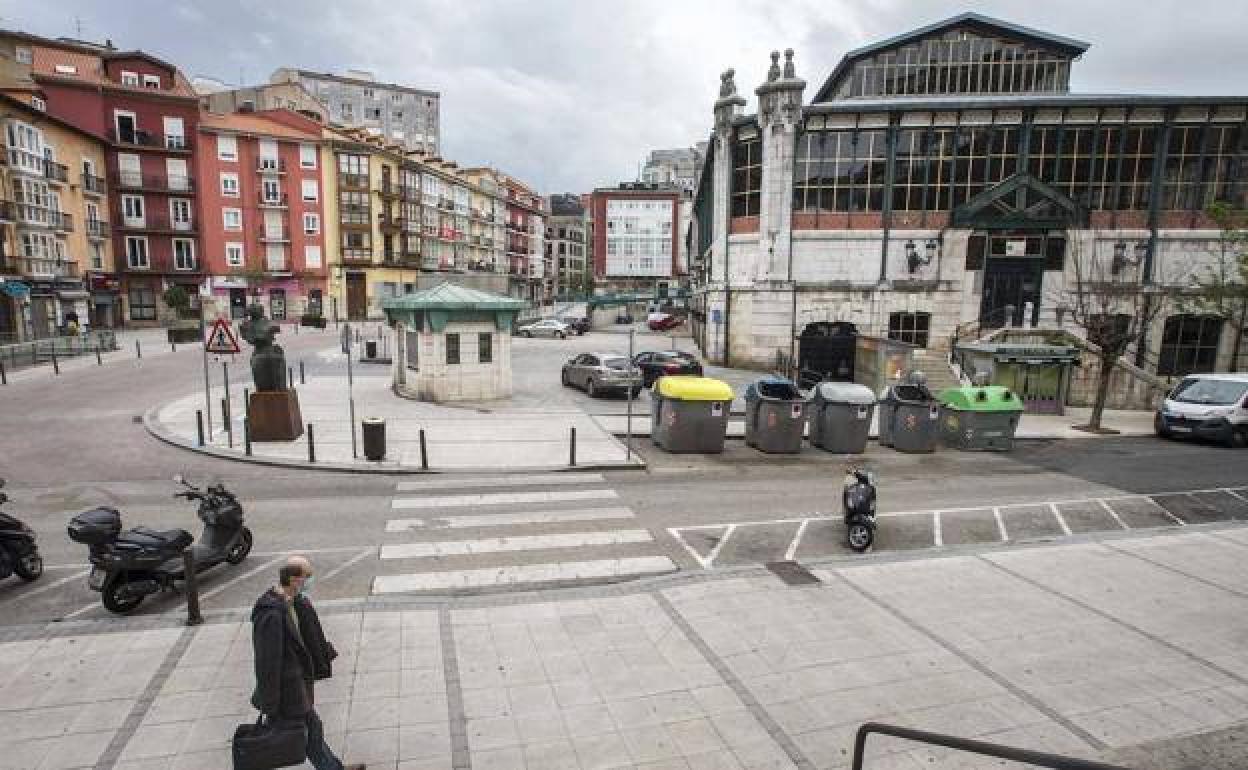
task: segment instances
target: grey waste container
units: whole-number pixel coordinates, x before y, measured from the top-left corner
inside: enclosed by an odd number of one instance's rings
[[[715,379],[692,376],[665,376],[658,380],[651,391],[652,415],[651,441],[668,452],[696,452],[717,453],[723,451],[727,423],[734,392],[727,384]]]
[[[362,422],[362,441],[365,458],[370,461],[379,462],[384,459],[386,452],[385,420],[378,418],[365,418]]]
[[[858,384],[838,382],[822,382],[815,386],[810,418],[810,439],[812,444],[830,452],[852,454],[859,454],[865,452],[876,401],[875,396],[868,387]]]
[[[807,403],[795,383],[785,378],[770,376],[759,380],[748,386],[744,396],[746,406],[745,443],[763,452],[772,453],[796,453],[801,451],[807,416]]]
[[[910,382],[894,384],[886,389],[880,401],[880,443],[901,452],[922,453],[935,451],[939,434],[939,405],[925,385]]]

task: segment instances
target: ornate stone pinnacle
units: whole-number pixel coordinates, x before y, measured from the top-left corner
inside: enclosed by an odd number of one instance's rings
[[[796,79],[795,66],[793,60],[794,51],[790,48],[785,50],[785,56],[784,75],[785,79]]]
[[[772,51],[770,55],[771,59],[771,64],[768,72],[767,81],[769,82],[774,82],[780,78],[781,74],[781,69],[778,62],[781,54],[777,51]]]
[[[730,68],[724,71],[721,76],[720,98],[728,98],[736,95],[736,88],[734,80],[735,70]]]

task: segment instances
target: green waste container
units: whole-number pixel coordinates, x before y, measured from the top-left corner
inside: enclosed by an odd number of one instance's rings
[[[664,376],[657,381],[651,392],[652,414],[652,443],[672,453],[689,452],[719,453],[723,451],[728,418],[734,394],[727,384],[716,379],[692,376]]]
[[[946,446],[964,450],[993,451],[1007,451],[1012,449],[1016,430],[1024,408],[1021,399],[1006,386],[985,385],[950,388],[940,392],[941,410],[940,430],[942,441]]]
[[[797,453],[801,451],[806,426],[807,404],[796,384],[785,378],[769,376],[749,385],[744,395],[746,407],[745,444],[766,453]]]

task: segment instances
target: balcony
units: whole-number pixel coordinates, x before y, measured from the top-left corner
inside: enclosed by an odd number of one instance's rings
[[[400,188],[400,193],[402,198],[409,201],[419,201],[421,196],[421,192],[420,188],[412,186],[404,186]]]
[[[339,187],[360,190],[367,190],[369,185],[369,178],[367,174],[339,173],[338,177]]]
[[[293,270],[289,259],[285,253],[279,256],[270,257],[266,255],[264,262],[264,269],[266,273],[275,274],[289,273]]]
[[[343,263],[349,265],[367,265],[372,264],[372,249],[343,248],[341,252]]]
[[[393,184],[387,179],[383,179],[378,188],[378,192],[384,197],[389,198],[398,198],[400,195],[400,189],[397,185]]]
[[[263,157],[258,159],[257,168],[257,173],[264,174],[276,174],[281,175],[286,173],[287,168],[285,160],[276,158],[265,158]]]
[[[67,278],[72,279],[81,277],[77,263],[71,260],[53,258],[18,256],[11,259],[15,268],[15,272],[25,277],[51,279],[58,278]]]
[[[405,217],[396,217],[392,216],[386,212],[379,213],[379,226],[384,231],[396,231],[401,229],[405,220]]]
[[[86,219],[85,224],[86,232],[88,237],[94,239],[103,239],[109,236],[110,230],[107,222],[96,219]]]
[[[15,205],[12,201],[6,200],[0,200],[0,222],[12,222],[15,218]]]
[[[276,197],[259,192],[257,195],[258,205],[261,208],[274,209],[288,209],[288,193],[281,193]]]
[[[455,206],[453,199],[444,197],[440,197],[438,204],[438,208],[446,210],[454,210]]]
[[[64,184],[68,182],[68,167],[63,164],[57,163],[48,159],[44,159],[44,174],[45,178],[54,183]]]
[[[124,230],[142,231],[173,234],[194,233],[196,229],[194,220],[174,219],[164,212],[150,211],[143,218],[123,218],[121,226]]]
[[[147,131],[136,129],[124,130],[119,132],[116,128],[111,128],[108,134],[110,140],[116,145],[131,147],[137,147],[181,153],[190,153],[189,143],[184,136],[155,134]]]
[[[262,243],[286,243],[290,241],[290,229],[284,225],[277,227],[266,225],[256,228],[257,239]]]
[[[59,211],[49,211],[49,222],[55,230],[63,232],[72,232],[73,228],[72,217],[70,214]]]
[[[194,178],[189,176],[177,175],[144,174],[140,172],[130,171],[119,171],[117,174],[118,188],[129,189],[166,193],[190,193],[194,191]]]
[[[190,151],[189,143],[184,135],[171,135],[165,134],[165,148],[173,150]]]
[[[88,194],[99,196],[105,195],[106,187],[104,178],[96,176],[83,172],[81,176],[83,191]]]

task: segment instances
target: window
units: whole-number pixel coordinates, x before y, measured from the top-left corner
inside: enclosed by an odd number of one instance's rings
[[[478,336],[478,359],[480,363],[492,363],[492,341],[493,335],[490,333],[480,333]]]
[[[138,73],[127,71],[121,71],[121,85],[133,87],[138,87],[140,83]]]
[[[114,123],[115,135],[118,141],[131,144],[135,143],[138,137],[137,118],[134,112],[118,110],[114,110]]]
[[[219,135],[217,138],[217,152],[219,160],[230,162],[237,162],[238,158],[237,143],[237,139],[233,136]]]
[[[314,235],[319,234],[320,230],[319,215],[315,213],[304,213],[303,218],[304,235]]]
[[[21,64],[30,65],[33,63],[32,49],[24,46],[18,46],[15,50],[15,57],[17,62]]]
[[[306,169],[313,169],[317,168],[317,146],[308,144],[302,144],[299,146],[300,156],[300,167]]]
[[[242,224],[241,209],[235,208],[222,208],[224,229],[234,231],[242,231]]]
[[[176,230],[190,230],[192,227],[191,201],[186,199],[171,199],[169,203],[172,227]]]
[[[173,241],[174,265],[176,270],[195,270],[195,265],[194,242],[189,239],[175,238]]]
[[[322,297],[322,290],[318,289],[312,289],[308,290],[307,308],[306,312],[310,315],[318,316],[322,315],[323,300]]]
[[[259,168],[267,170],[278,170],[280,167],[277,144],[273,139],[261,139],[259,143]]]
[[[391,99],[393,103],[402,103],[403,99],[403,95],[397,92],[391,93]]]
[[[755,138],[746,140],[739,140],[734,144],[732,152],[733,169],[732,186],[732,217],[755,216],[759,214],[761,179],[761,142]]]
[[[227,197],[239,197],[239,178],[237,173],[229,172],[223,172],[220,174],[221,194]]]
[[[162,120],[165,137],[165,147],[172,149],[187,149],[187,144],[184,127],[184,120],[180,117],[164,116]]]
[[[265,245],[265,269],[271,272],[284,272],[288,270],[285,248],[283,244],[277,243],[269,243]]]
[[[156,293],[151,287],[131,285],[128,292],[130,319],[135,321],[156,320]]]
[[[403,114],[404,114],[402,110],[392,110],[392,119],[396,121],[401,121],[403,118]]]
[[[460,363],[460,334],[445,334],[446,348],[446,364],[451,365]]]
[[[363,98],[370,99],[374,98],[374,90],[371,88],[363,88]]]
[[[89,245],[90,247],[90,260],[92,269],[99,270],[103,270],[103,243],[99,240],[92,240]]]
[[[123,223],[127,225],[136,226],[141,226],[145,225],[145,219],[144,200],[142,196],[130,195],[121,196],[123,212]]]
[[[131,236],[126,238],[126,246],[127,262],[130,268],[135,269],[148,269],[149,265],[148,245],[146,237],[138,236]]]
[[[244,264],[244,248],[242,243],[236,242],[225,243],[225,253],[227,265],[231,267],[242,267]]]
[[[367,108],[365,112],[366,119],[370,120],[381,121],[382,111],[380,108]]]
[[[191,183],[188,171],[187,160],[180,158],[168,158],[166,161],[166,173],[168,189],[178,191],[190,191]]]
[[[305,202],[317,202],[319,198],[319,184],[317,180],[311,179],[305,179],[301,181],[302,199]]]
[[[340,114],[343,121],[350,122],[354,120],[353,105],[349,103],[342,103],[340,106]]]
[[[1196,373],[1214,372],[1223,323],[1222,319],[1212,316],[1178,315],[1167,319],[1163,332],[1157,374],[1164,376],[1178,376]]]
[[[275,179],[264,179],[262,182],[262,197],[264,202],[272,204],[281,202],[280,182]]]
[[[161,80],[159,76],[143,74],[143,84],[144,88],[155,89],[161,89]]]
[[[40,97],[32,95],[30,104],[34,109],[46,112],[47,107],[45,100]]]
[[[888,338],[917,345],[923,348],[928,347],[930,322],[930,313],[890,313]]]
[[[322,251],[320,245],[307,244],[304,249],[305,251],[305,267],[310,269],[322,267]]]

